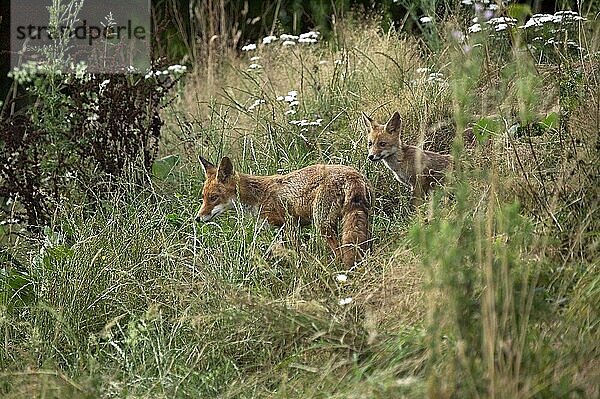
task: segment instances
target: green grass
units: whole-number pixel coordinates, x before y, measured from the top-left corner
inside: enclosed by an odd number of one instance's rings
[[[247,71],[250,55],[221,59],[210,87],[200,64],[177,90],[178,100],[164,110],[163,156],[176,154],[180,160],[168,176],[154,177],[144,188],[123,180],[94,208],[67,202],[59,206],[52,224],[40,236],[14,235],[5,245],[22,265],[3,268],[0,325],[0,393],[6,398],[155,397],[312,397],[316,398],[407,397],[593,397],[598,394],[599,304],[597,160],[598,93],[592,59],[582,63],[583,77],[573,82],[568,72],[550,73],[518,50],[497,62],[487,36],[469,39],[483,43],[466,55],[449,39],[436,53],[424,53],[417,40],[378,30],[374,23],[341,22],[339,42],[292,49],[269,47],[259,49],[261,71]],[[312,228],[304,229],[277,251],[278,233],[248,214],[231,212],[208,224],[195,224],[203,177],[196,158],[200,154],[214,162],[228,154],[240,171],[257,174],[283,173],[317,162],[349,164],[364,172],[374,185],[373,248],[366,261],[348,272],[338,264]],[[411,208],[405,191],[382,165],[368,164],[360,111],[368,111],[383,123],[396,108],[403,114],[404,140],[412,144],[433,137],[425,146],[452,151],[458,161],[446,188],[416,210]],[[488,140],[468,149],[450,132],[431,136],[430,124],[449,118],[462,127],[485,116]],[[286,116],[287,105],[275,97],[298,90],[297,114]],[[557,110],[561,116],[559,128],[537,126]],[[420,66],[444,74],[443,82],[429,83]],[[319,118],[324,122],[304,130],[288,121]],[[349,275],[346,283],[336,280],[338,272]],[[256,98],[267,102],[247,111]],[[338,305],[341,298],[352,298],[352,304]],[[455,28],[450,21],[439,29]]]

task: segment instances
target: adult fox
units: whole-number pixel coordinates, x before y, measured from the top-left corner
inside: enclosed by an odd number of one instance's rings
[[[401,122],[400,114],[396,111],[385,125],[377,123],[363,112],[362,115],[363,121],[368,130],[367,136],[369,153],[368,159],[372,161],[382,161],[398,181],[410,187],[415,197],[420,198],[433,187],[440,184],[444,177],[444,172],[452,166],[453,160],[452,156],[424,150],[414,146],[404,144],[400,138]]]
[[[283,226],[291,223],[304,225],[314,223],[335,255],[348,267],[361,260],[369,245],[370,233],[370,212],[371,202],[370,185],[367,179],[352,167],[341,165],[313,165],[284,175],[254,176],[234,171],[233,165],[228,157],[223,157],[218,167],[201,157],[200,158],[206,177],[203,189],[203,202],[196,219],[200,222],[207,222],[225,211],[234,207],[236,203],[251,207],[270,224],[276,226]],[[341,247],[338,238],[338,225],[341,225]]]

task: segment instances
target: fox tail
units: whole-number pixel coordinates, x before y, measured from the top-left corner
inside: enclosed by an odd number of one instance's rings
[[[363,182],[349,183],[345,191],[345,196],[341,230],[341,253],[342,261],[346,267],[350,268],[362,259],[365,253],[370,248],[370,218],[371,196],[369,187]]]

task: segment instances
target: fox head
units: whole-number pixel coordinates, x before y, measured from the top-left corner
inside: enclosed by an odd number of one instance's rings
[[[400,139],[401,119],[400,114],[396,111],[391,117],[385,125],[381,125],[368,116],[363,111],[362,118],[364,123],[368,131],[367,135],[369,152],[368,159],[372,161],[378,161],[389,157],[397,152],[400,144]]]
[[[202,157],[199,157],[200,161],[204,170],[206,177],[202,192],[203,202],[196,219],[199,222],[207,222],[227,210],[233,208],[237,194],[236,181],[233,166],[229,157],[223,157],[218,167],[217,167]]]

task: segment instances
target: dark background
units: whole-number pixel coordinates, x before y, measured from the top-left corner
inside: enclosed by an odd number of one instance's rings
[[[418,9],[420,2],[402,0],[396,3],[392,0],[284,0],[276,1],[254,0],[235,0],[231,1],[209,0],[152,0],[153,20],[157,32],[154,57],[168,57],[174,62],[180,61],[182,57],[190,52],[190,46],[194,43],[208,43],[215,34],[222,39],[220,46],[239,48],[245,44],[269,34],[274,30],[297,34],[316,27],[327,37],[330,31],[333,15],[339,17],[350,11],[359,16],[372,14],[383,15],[383,28],[401,24],[404,31],[418,34],[418,25],[414,19],[414,15],[422,15],[426,11]],[[0,5],[0,99],[6,100],[12,81],[5,76],[10,70],[10,0],[1,0]],[[531,0],[517,2],[529,5],[533,13],[545,12],[550,13],[560,9],[571,9],[577,11],[577,3],[573,1],[551,1]],[[436,14],[442,15],[460,6],[460,0],[444,0],[436,2]],[[210,23],[209,16],[226,24]],[[201,10],[190,19],[190,9]],[[274,23],[276,12],[279,16]],[[194,20],[193,28],[189,22]]]

